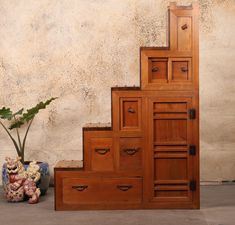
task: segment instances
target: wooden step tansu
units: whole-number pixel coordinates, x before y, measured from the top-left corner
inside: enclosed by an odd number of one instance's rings
[[[109,209],[172,208],[199,208],[199,132],[198,57],[199,53],[198,40],[198,7],[196,3],[191,6],[178,6],[172,2],[169,7],[169,47],[141,47],[140,51],[141,57],[141,87],[134,87],[112,88],[112,124],[106,125],[88,125],[83,128],[83,152],[84,158],[83,162],[73,161],[60,161],[55,168],[55,210]]]

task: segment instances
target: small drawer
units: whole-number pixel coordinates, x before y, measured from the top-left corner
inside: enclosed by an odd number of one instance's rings
[[[191,58],[171,58],[170,61],[170,77],[171,77],[170,81],[173,82],[191,82]]]
[[[90,178],[88,177],[86,178],[64,178],[62,183],[63,201],[64,204],[74,204],[78,205],[91,204],[89,205],[120,203],[124,204],[127,203],[141,203],[142,199],[142,178],[103,178],[99,177],[95,178],[94,177]]]
[[[89,149],[91,152],[91,161],[90,163],[92,172],[93,171],[110,171],[114,170],[113,148],[113,142],[112,138],[105,138],[102,137],[98,138],[91,138],[90,141],[90,149]]]
[[[135,171],[140,170],[142,169],[142,165],[143,145],[143,139],[141,138],[121,138],[120,141],[120,151],[119,164],[119,168],[120,170],[131,171]]]
[[[168,62],[167,58],[149,58],[148,62],[149,70],[149,81],[150,83],[159,82],[167,82],[168,78]]]
[[[120,130],[140,130],[141,128],[141,98],[120,98]]]

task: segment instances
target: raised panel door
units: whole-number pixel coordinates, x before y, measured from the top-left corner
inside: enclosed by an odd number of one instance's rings
[[[193,191],[191,187],[191,183],[194,179],[193,174],[193,164],[194,156],[190,154],[190,146],[194,145],[192,137],[194,133],[193,126],[195,120],[190,118],[190,111],[192,108],[192,98],[178,98],[170,97],[168,98],[151,98],[149,101],[149,110],[147,159],[148,163],[146,169],[146,184],[145,189],[148,196],[147,198],[149,202],[154,202],[154,204],[172,202],[178,202],[178,204],[185,202],[193,202]]]

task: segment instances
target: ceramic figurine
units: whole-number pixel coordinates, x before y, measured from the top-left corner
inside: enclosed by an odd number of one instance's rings
[[[28,202],[31,204],[38,203],[40,194],[40,189],[36,187],[36,183],[40,178],[39,167],[36,163],[36,161],[31,162],[26,171],[23,165],[20,161],[20,157],[15,158],[17,159],[12,159],[6,156],[6,160],[7,172],[9,178],[8,181],[9,181],[5,187],[5,191],[7,200],[10,202],[17,202],[22,201],[27,197],[29,198]]]

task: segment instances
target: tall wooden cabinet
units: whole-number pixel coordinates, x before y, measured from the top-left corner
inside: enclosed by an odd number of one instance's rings
[[[116,87],[111,89],[112,105],[112,124],[103,126],[94,124],[83,127],[83,133],[84,159],[83,163],[78,161],[60,161],[55,168],[55,210],[105,209],[171,208],[199,208],[199,113],[198,78],[198,6],[194,4],[186,7],[171,3],[169,7],[169,47],[140,47],[141,87]]]

